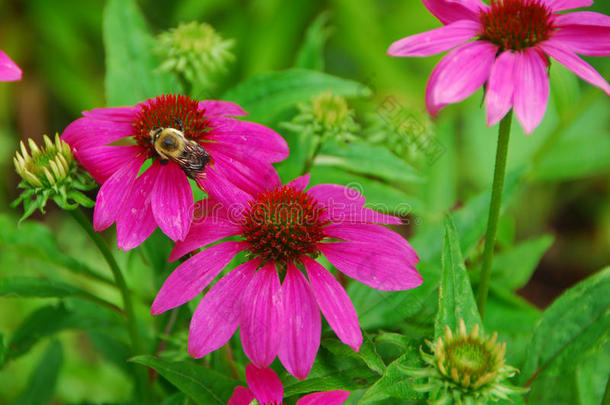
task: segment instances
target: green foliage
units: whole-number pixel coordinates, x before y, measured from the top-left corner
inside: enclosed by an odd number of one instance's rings
[[[58,376],[62,366],[63,360],[63,350],[60,342],[54,340],[48,346],[35,370],[31,374],[29,380],[19,396],[13,403],[13,405],[39,405],[49,403],[53,396]]]
[[[295,67],[313,70],[324,71],[324,47],[331,32],[331,28],[327,26],[330,14],[329,12],[323,12],[316,18],[308,28],[303,39],[303,43],[296,56]]]

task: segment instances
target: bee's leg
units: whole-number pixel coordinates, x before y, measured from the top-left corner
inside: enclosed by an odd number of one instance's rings
[[[166,165],[169,161],[169,159],[160,158],[159,161],[161,165]]]
[[[184,127],[183,123],[180,119],[176,118],[174,118],[174,121],[178,128],[181,132],[184,132]]]

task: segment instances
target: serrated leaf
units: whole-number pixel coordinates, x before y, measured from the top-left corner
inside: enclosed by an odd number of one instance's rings
[[[239,103],[250,115],[250,119],[254,121],[269,124],[283,111],[295,106],[300,102],[308,102],[313,97],[329,89],[335,94],[347,97],[364,97],[370,95],[370,90],[362,84],[320,72],[303,69],[290,69],[284,71],[261,74],[253,77],[239,84],[225,93],[223,99]]]
[[[435,339],[444,335],[446,325],[453,331],[458,330],[459,322],[462,318],[469,331],[477,324],[481,327],[483,326],[476,304],[462,254],[458,235],[452,217],[448,215],[444,221],[445,232],[443,242],[441,283],[439,289],[439,309],[435,323]]]
[[[321,71],[324,71],[324,47],[332,29],[326,26],[329,19],[330,13],[327,11],[321,13],[308,28],[305,34],[303,43],[297,54],[295,65],[295,67]]]
[[[200,405],[217,404],[226,404],[236,386],[240,383],[212,370],[188,361],[174,362],[169,362],[165,360],[151,356],[138,356],[131,359],[133,362],[144,365],[153,369]]]
[[[407,375],[406,371],[411,368],[420,367],[422,363],[417,346],[412,340],[409,345],[405,348],[405,353],[393,362],[389,364],[383,376],[372,386],[363,395],[358,404],[368,404],[388,398],[394,398],[406,400],[413,400],[422,399],[423,395],[414,391],[413,388],[416,382],[417,378]]]
[[[103,37],[106,53],[106,94],[108,106],[132,105],[158,95],[179,92],[179,85],[177,80],[173,75],[159,70],[160,62],[154,52],[155,41],[147,26],[143,16],[134,0],[108,0],[104,11],[103,24]]]
[[[610,339],[610,277],[610,267],[608,267],[566,291],[545,310],[539,323],[534,332],[527,354],[527,359],[522,371],[520,380],[523,384],[528,381],[549,378],[554,372],[566,372],[575,368],[587,349]],[[553,369],[558,368],[564,368],[559,371]]]
[[[27,383],[23,391],[13,403],[13,405],[37,405],[46,404],[50,402],[54,394],[57,380],[63,361],[63,350],[60,342],[56,341],[52,341],[42,356],[38,364],[31,374]]]
[[[359,352],[357,352],[336,339],[331,339],[325,340],[322,344],[332,353],[339,356],[346,356],[360,359],[373,371],[381,375],[385,369],[385,364],[382,358],[377,352],[375,345],[368,335],[364,332],[363,337],[363,343],[360,348]]]

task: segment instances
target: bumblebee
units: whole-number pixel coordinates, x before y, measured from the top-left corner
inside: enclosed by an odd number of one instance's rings
[[[182,124],[179,129],[169,127],[161,128],[154,128],[150,132],[151,143],[159,156],[161,164],[167,164],[170,160],[178,165],[185,173],[189,177],[195,180],[200,180],[204,175],[204,171],[211,158],[210,154],[198,143],[192,140],[187,139],[182,130]]]

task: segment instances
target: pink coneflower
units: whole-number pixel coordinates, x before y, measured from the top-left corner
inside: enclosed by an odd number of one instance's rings
[[[228,204],[241,193],[253,193],[263,190],[265,180],[278,176],[270,163],[283,160],[289,153],[284,139],[269,128],[251,122],[241,121],[229,117],[247,114],[238,105],[229,102],[213,101],[197,101],[182,95],[162,95],[131,107],[102,108],[84,112],[83,117],[70,124],[61,137],[73,148],[76,158],[101,185],[94,210],[94,229],[99,232],[116,222],[118,247],[125,250],[138,246],[158,227],[174,241],[184,239],[190,227],[193,213],[193,196],[189,177],[210,195]],[[176,142],[187,142],[189,146],[185,164],[178,163],[162,153],[170,147],[179,152]],[[166,145],[154,146],[152,136],[164,128],[170,128],[179,135]]]
[[[531,133],[540,123],[545,113],[549,94],[549,80],[548,76],[549,56],[565,66],[583,79],[610,94],[610,87],[604,78],[587,63],[575,54],[604,57],[610,54],[610,17],[598,13],[585,11],[562,14],[556,13],[564,10],[593,5],[593,0],[491,0],[491,5],[485,5],[479,0],[423,0],[424,5],[443,23],[443,27],[401,39],[390,46],[388,54],[392,56],[427,56],[454,49],[443,58],[432,73],[427,88],[426,95],[427,109],[434,116],[446,105],[460,101],[471,95],[482,85],[486,85],[487,124],[492,126],[499,121],[513,108],[526,133]]]
[[[340,272],[378,290],[404,290],[416,287],[423,282],[414,265],[419,261],[416,253],[403,237],[379,224],[401,224],[399,219],[364,207],[365,198],[356,191],[343,186],[330,184],[316,185],[305,191],[310,178],[307,174],[283,186],[278,179],[269,182],[267,191],[248,199],[238,200],[228,209],[210,199],[200,202],[196,219],[184,241],[177,243],[169,258],[174,260],[196,249],[230,236],[238,236],[241,240],[226,241],[206,248],[181,264],[166,280],[152,305],[152,314],[159,314],[193,299],[215,278],[237,253],[247,251],[250,259],[227,274],[206,293],[193,315],[189,336],[189,352],[195,358],[201,357],[225,344],[239,326],[243,348],[246,354],[257,367],[267,367],[277,355],[288,371],[297,378],[305,378],[312,366],[320,343],[321,323],[320,310],[341,341],[358,351],[363,340],[356,312],[346,292],[332,274],[314,259],[322,253]]]
[[[226,405],[250,405],[256,399],[260,405],[283,405],[283,386],[276,373],[272,370],[268,368],[258,368],[251,364],[246,365],[246,378],[248,383],[249,389],[241,386],[236,387],[232,396]],[[297,401],[296,405],[341,405],[346,401],[350,394],[348,391],[338,390],[326,392],[320,392],[306,395]]]
[[[22,76],[22,72],[20,68],[0,49],[0,81],[17,81],[21,80]]]

